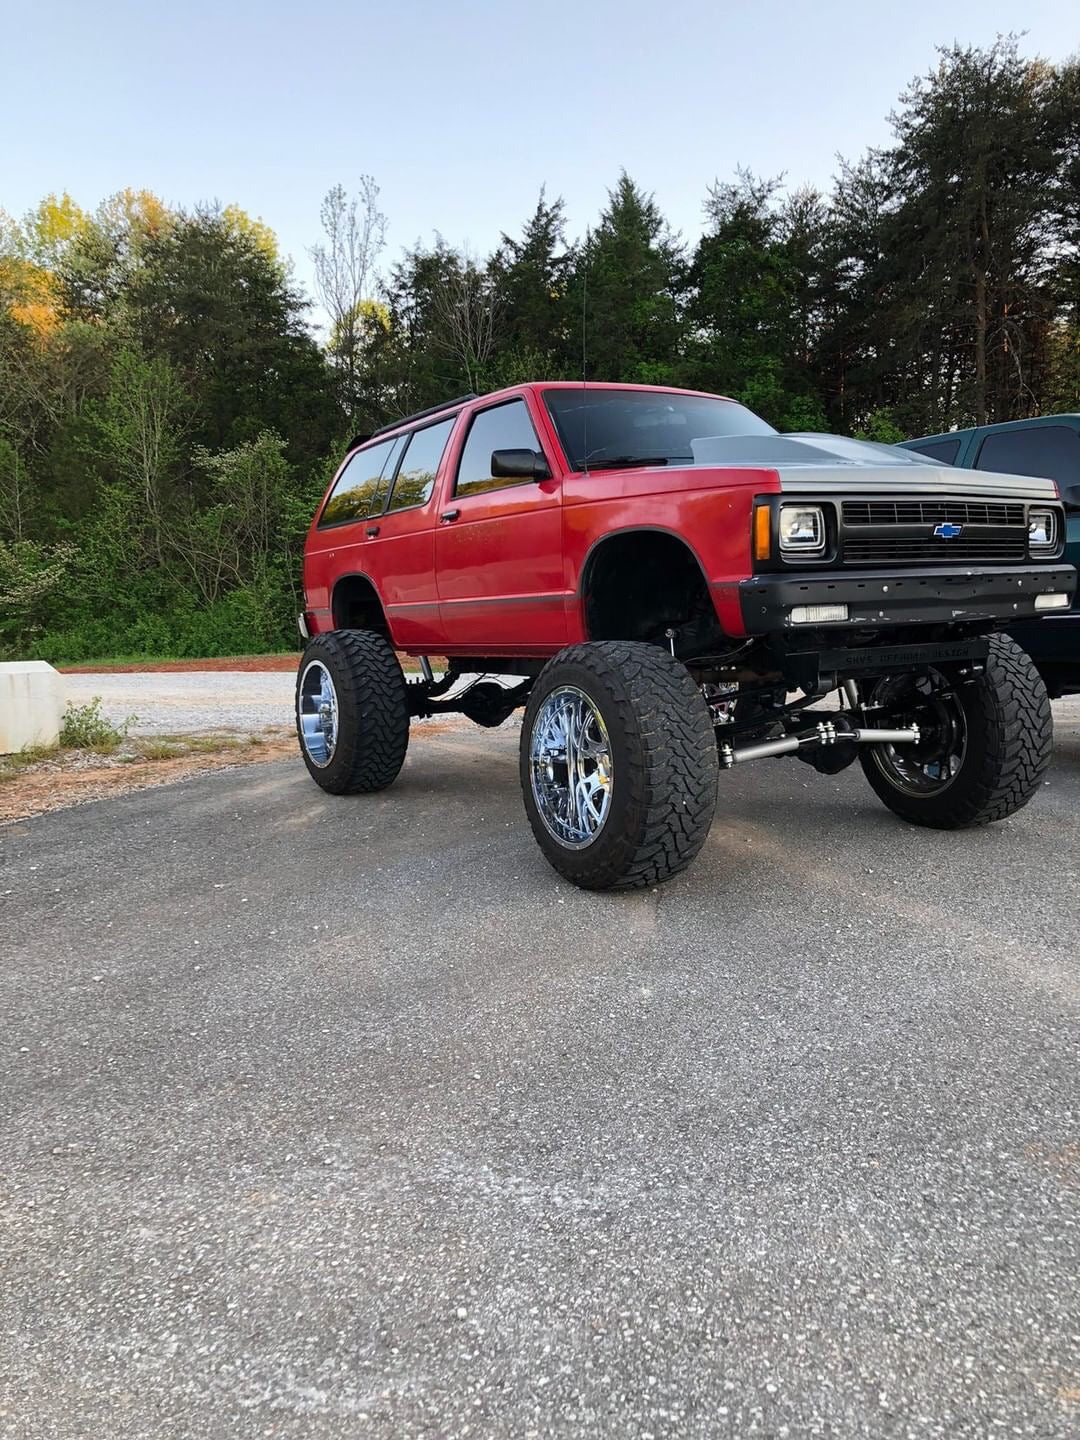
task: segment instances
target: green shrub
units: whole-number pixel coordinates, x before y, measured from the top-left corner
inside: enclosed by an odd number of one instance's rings
[[[118,727],[101,713],[101,697],[93,697],[88,704],[80,706],[69,704],[64,713],[60,737],[60,745],[65,748],[82,749],[102,753],[110,753],[116,750],[126,737],[130,725],[134,723],[137,717],[128,716],[122,726]]]
[[[59,619],[35,637],[22,654],[61,665],[112,656],[134,659],[201,658],[286,651],[297,647],[296,613],[301,602],[294,597],[285,579],[273,574],[228,592],[212,605],[199,605],[188,595],[147,594],[135,582],[117,597],[117,606],[95,617],[81,616]]]

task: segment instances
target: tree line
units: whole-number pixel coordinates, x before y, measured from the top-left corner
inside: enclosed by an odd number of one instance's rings
[[[148,192],[123,191],[89,212],[52,195],[19,221],[0,212],[0,651],[73,661],[101,655],[226,654],[293,644],[303,537],[314,507],[350,436],[454,395],[542,377],[680,384],[732,395],[784,430],[825,430],[886,440],[1080,406],[1080,63],[1025,58],[1013,37],[984,48],[953,46],[898,98],[891,145],[841,163],[829,193],[742,171],[706,188],[703,235],[692,244],[674,234],[655,200],[623,172],[585,236],[569,238],[562,200],[543,191],[526,222],[484,258],[460,251],[438,235],[384,264],[386,225],[374,179],[326,195],[311,258],[326,334],[316,339],[312,311],[270,229],[233,205],[172,209]]]

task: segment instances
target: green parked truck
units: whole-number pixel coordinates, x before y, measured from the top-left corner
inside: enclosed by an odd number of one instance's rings
[[[937,464],[969,469],[1046,478],[1056,481],[1065,507],[1066,527],[1064,562],[1080,567],[1080,414],[1061,414],[1001,423],[921,437],[902,442],[904,448],[918,452]],[[1070,609],[1010,626],[1009,632],[1030,656],[1041,673],[1051,697],[1080,693],[1080,591]]]

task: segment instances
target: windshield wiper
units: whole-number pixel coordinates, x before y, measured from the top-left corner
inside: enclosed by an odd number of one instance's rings
[[[644,455],[623,455],[607,458],[599,458],[599,452],[586,457],[585,462],[586,466],[591,464],[595,468],[623,468],[654,465],[660,466],[684,461],[692,463],[692,456]]]

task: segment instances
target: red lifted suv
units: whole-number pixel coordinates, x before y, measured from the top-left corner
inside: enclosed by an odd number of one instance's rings
[[[427,410],[354,442],[312,524],[305,552],[305,638],[296,691],[298,739],[311,776],[330,793],[374,792],[393,782],[405,758],[411,720],[454,711],[493,727],[523,705],[519,775],[534,836],[554,868],[577,885],[597,889],[655,884],[684,868],[702,846],[713,817],[719,769],[764,756],[791,754],[830,774],[858,759],[877,796],[906,820],[949,830],[1007,817],[1030,799],[1051,756],[1051,717],[1046,691],[1030,660],[999,627],[1069,607],[1077,573],[1061,562],[1065,521],[1054,482],[945,468],[916,453],[829,436],[783,436],[736,402],[698,392],[635,386],[537,382]],[[407,683],[395,651],[420,657],[421,678]],[[446,669],[437,679],[428,656],[446,656]]]

